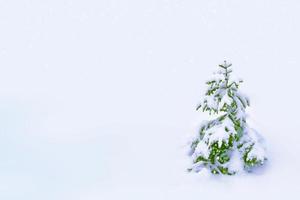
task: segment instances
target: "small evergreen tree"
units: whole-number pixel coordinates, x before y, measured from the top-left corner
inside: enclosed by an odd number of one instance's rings
[[[207,168],[214,174],[221,174],[232,175],[242,170],[251,171],[255,168],[264,164],[266,160],[265,151],[261,143],[262,139],[255,130],[250,128],[247,124],[245,110],[248,105],[249,107],[249,99],[239,91],[239,85],[243,80],[232,80],[231,75],[232,71],[231,64],[227,64],[225,60],[223,65],[219,65],[220,69],[214,74],[213,78],[206,82],[208,86],[204,99],[196,109],[208,113],[215,118],[211,120],[202,122],[199,132],[190,145],[190,155],[192,158],[192,166],[188,170],[198,172],[203,168]]]

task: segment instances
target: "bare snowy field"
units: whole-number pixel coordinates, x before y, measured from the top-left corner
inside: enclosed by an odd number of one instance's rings
[[[120,199],[133,200],[231,199],[298,199],[300,159],[299,113],[300,35],[300,2],[296,0],[253,0],[249,1],[217,0],[70,0],[12,0],[0,2],[0,199],[7,200],[116,200]],[[248,110],[254,124],[267,141],[269,153],[269,162],[265,169],[259,173],[227,177],[212,177],[206,173],[190,174],[185,171],[190,161],[186,154],[186,143],[204,117],[194,109],[201,99],[205,88],[204,82],[224,59],[232,62],[234,72],[244,79],[243,90],[250,98],[252,108]]]

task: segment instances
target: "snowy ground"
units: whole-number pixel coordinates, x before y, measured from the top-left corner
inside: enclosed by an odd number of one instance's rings
[[[299,140],[299,82],[300,62],[299,58],[300,34],[299,14],[300,4],[297,0],[280,1],[254,0],[250,1],[196,0],[88,0],[84,1],[58,0],[17,0],[0,2],[0,199],[11,200],[63,200],[67,199],[78,200],[122,199],[135,200],[197,199],[201,198],[218,199],[297,199],[300,175]],[[245,81],[243,91],[248,94],[252,103],[249,111],[256,126],[267,141],[269,152],[269,164],[263,173],[231,177],[213,178],[205,174],[189,174],[185,171],[189,163],[184,146],[195,125],[204,118],[194,110],[204,91],[204,82],[224,59],[231,61],[234,69]]]

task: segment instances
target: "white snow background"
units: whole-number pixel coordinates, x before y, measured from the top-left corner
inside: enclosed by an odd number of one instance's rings
[[[296,0],[253,0],[249,1],[229,0],[77,0],[0,0],[0,199],[7,200],[115,200],[120,199],[135,200],[230,199],[298,199],[300,160],[299,108],[300,38],[300,2]],[[205,81],[225,58],[233,64],[233,71],[244,79],[243,90],[251,99],[250,113],[257,128],[267,141],[269,156],[268,166],[262,173],[227,177],[214,178],[204,174],[186,173],[189,161],[184,147],[196,124],[204,119],[195,109],[205,90]]]

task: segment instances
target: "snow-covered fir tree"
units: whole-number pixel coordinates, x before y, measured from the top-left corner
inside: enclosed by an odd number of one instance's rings
[[[239,91],[239,85],[244,81],[240,80],[234,80],[231,75],[232,71],[231,64],[227,64],[225,60],[223,65],[219,65],[219,69],[210,80],[207,81],[208,88],[205,94],[205,97],[196,109],[208,113],[214,118],[211,120],[202,122],[200,129],[195,138],[191,141],[190,148],[190,155],[192,158],[192,165],[188,170],[198,172],[205,167],[214,174],[220,174],[233,175],[240,171],[244,170],[248,172],[264,164],[267,159],[265,153],[265,149],[261,143],[262,139],[256,131],[247,125],[245,109],[249,106],[249,99]]]

